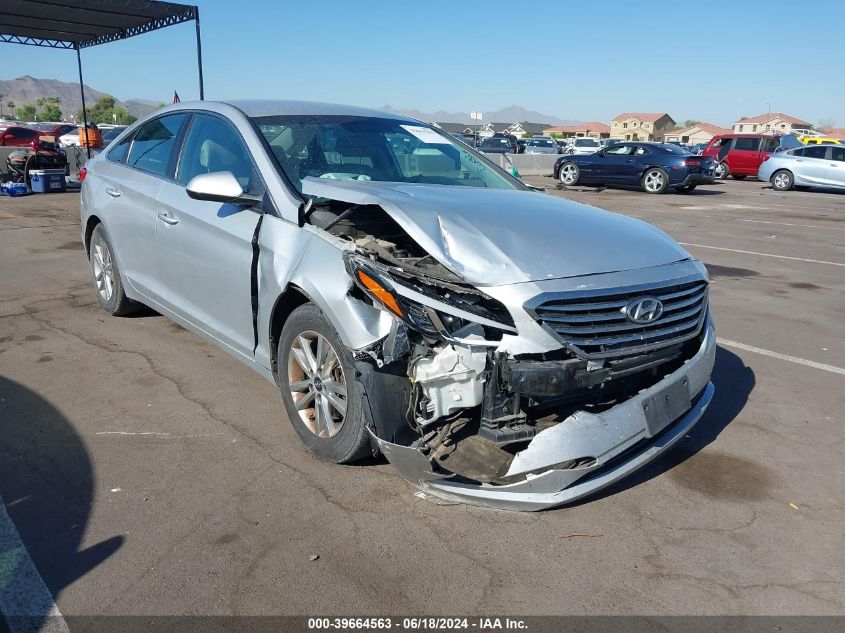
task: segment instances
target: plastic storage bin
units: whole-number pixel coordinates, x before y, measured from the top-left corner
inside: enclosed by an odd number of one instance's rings
[[[37,193],[63,192],[66,190],[65,181],[65,169],[45,169],[43,170],[32,170],[29,172],[30,180],[30,184],[32,192]]]

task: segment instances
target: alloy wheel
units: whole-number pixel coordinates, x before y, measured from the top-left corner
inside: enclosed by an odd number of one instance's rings
[[[316,436],[322,438],[331,438],[338,434],[343,426],[347,409],[347,390],[343,369],[336,351],[325,337],[315,331],[304,331],[294,338],[288,356],[288,366],[289,388],[295,407],[303,424]]]
[[[646,174],[645,181],[645,186],[647,190],[653,192],[658,191],[664,186],[664,176],[659,170],[651,170]]]
[[[108,302],[111,298],[114,290],[114,272],[112,256],[108,247],[102,240],[97,240],[93,246],[93,271],[97,290],[104,302]]]
[[[577,168],[572,164],[565,164],[561,169],[561,181],[566,185],[571,185],[575,183],[577,179]]]
[[[784,190],[788,188],[790,184],[790,180],[789,176],[785,173],[779,173],[773,178],[773,183],[776,188],[780,190]]]

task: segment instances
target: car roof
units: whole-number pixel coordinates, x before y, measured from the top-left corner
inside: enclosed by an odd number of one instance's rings
[[[347,105],[305,101],[289,100],[270,100],[258,99],[256,100],[229,100],[220,102],[236,107],[250,117],[259,117],[281,115],[331,115],[362,116],[413,121],[417,120],[402,115],[373,109]],[[192,102],[196,106],[205,102]]]

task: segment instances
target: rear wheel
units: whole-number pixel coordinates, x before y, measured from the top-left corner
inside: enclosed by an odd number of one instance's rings
[[[559,177],[562,184],[566,186],[571,186],[576,185],[580,177],[580,172],[578,166],[572,162],[566,162],[560,167]]]
[[[697,185],[695,184],[690,184],[692,185],[687,185],[682,187],[678,187],[676,190],[677,192],[682,194],[686,194],[690,193],[695,190]]]
[[[794,187],[794,178],[792,173],[787,170],[779,170],[773,174],[770,181],[774,190],[779,191],[788,191]]]
[[[644,191],[651,194],[657,194],[664,193],[667,189],[669,185],[668,175],[662,168],[649,168],[644,174],[641,180],[641,184]]]
[[[729,176],[730,172],[728,165],[724,162],[720,162],[715,169],[715,177],[719,179],[725,179]]]
[[[121,275],[114,254],[114,250],[107,234],[102,224],[98,224],[94,229],[91,236],[89,248],[89,262],[97,299],[102,309],[114,316],[122,316],[137,311],[140,305],[130,300],[125,294]]]
[[[732,178],[739,181],[743,180],[748,176],[744,174],[735,174],[731,176],[733,177]]]
[[[314,304],[306,304],[296,309],[284,324],[278,346],[278,372],[282,399],[290,421],[303,443],[313,452],[323,459],[338,463],[347,463],[363,458],[371,451],[362,405],[362,395],[355,379],[354,359],[343,344],[333,326]],[[386,397],[387,394],[371,394],[375,397]]]

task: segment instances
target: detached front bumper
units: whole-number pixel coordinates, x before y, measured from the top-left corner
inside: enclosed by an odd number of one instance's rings
[[[710,378],[715,360],[716,338],[712,324],[708,317],[704,339],[698,352],[678,370],[639,394],[599,414],[580,411],[535,436],[524,450],[516,454],[507,474],[516,476],[526,473],[524,479],[515,483],[501,485],[474,483],[434,467],[428,457],[416,448],[396,444],[374,437],[381,451],[403,476],[425,492],[445,499],[508,510],[536,511],[576,501],[616,482],[642,467],[662,454],[684,436],[700,419],[710,402],[715,390]],[[655,429],[654,415],[667,411],[664,404],[679,393],[687,393],[691,396],[689,408],[664,427]],[[558,465],[587,456],[596,460],[586,468],[556,469]]]

